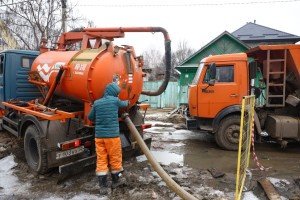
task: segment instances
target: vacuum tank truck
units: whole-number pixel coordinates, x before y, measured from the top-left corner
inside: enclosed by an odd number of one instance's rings
[[[130,27],[126,28],[85,28],[63,33],[60,37],[54,48],[47,47],[47,41],[42,41],[40,54],[30,51],[12,50],[0,52],[1,64],[1,88],[0,92],[1,100],[1,127],[18,137],[24,139],[24,149],[27,162],[31,169],[39,173],[46,173],[49,169],[59,166],[60,173],[64,174],[87,166],[95,163],[94,136],[94,126],[87,116],[94,101],[102,97],[107,84],[114,82],[122,89],[118,97],[122,100],[129,100],[130,104],[125,110],[119,110],[128,112],[131,119],[142,136],[143,129],[149,127],[144,121],[143,116],[140,112],[141,105],[138,101],[140,94],[152,96],[160,95],[166,88],[170,77],[171,57],[170,39],[166,30],[159,27]],[[136,56],[133,46],[116,46],[113,42],[114,38],[123,38],[126,32],[161,32],[164,37],[166,65],[165,78],[160,87],[155,91],[143,91],[143,70],[144,62],[142,56]],[[138,147],[124,122],[119,117],[121,140],[124,153],[133,153],[138,151]],[[149,146],[151,138],[144,140]]]
[[[254,122],[255,120],[255,136],[256,140],[261,142],[268,141],[274,141],[284,147],[290,142],[300,141],[300,123],[299,119],[300,115],[299,109],[300,97],[300,45],[294,44],[288,45],[267,45],[259,46],[249,50],[245,53],[217,55],[204,58],[200,63],[198,70],[191,85],[189,87],[189,112],[192,117],[187,117],[187,128],[197,128],[208,131],[214,134],[216,142],[221,148],[229,150],[237,150],[239,141],[240,127],[241,104],[243,96],[251,95],[251,89],[256,96]]]

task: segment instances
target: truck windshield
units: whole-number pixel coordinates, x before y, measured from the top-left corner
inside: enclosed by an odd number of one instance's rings
[[[198,82],[202,71],[204,66],[204,63],[200,63],[200,64],[198,68],[196,73],[192,82],[192,85],[196,85]]]

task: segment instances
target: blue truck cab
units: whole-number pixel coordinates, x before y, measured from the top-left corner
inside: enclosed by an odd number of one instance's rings
[[[28,75],[27,73],[31,70],[31,66],[35,58],[39,55],[39,51],[19,50],[4,50],[0,52],[0,108],[5,108],[2,104],[3,101],[17,100],[21,100],[26,101],[34,99],[41,96],[40,92],[36,86],[28,81]]]

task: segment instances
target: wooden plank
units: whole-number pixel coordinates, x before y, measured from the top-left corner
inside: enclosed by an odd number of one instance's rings
[[[267,196],[270,200],[281,200],[281,198],[279,194],[276,190],[272,184],[267,178],[263,178],[258,181],[261,185],[265,192]]]

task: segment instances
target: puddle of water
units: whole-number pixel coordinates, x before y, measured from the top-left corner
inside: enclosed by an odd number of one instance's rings
[[[225,151],[218,149],[218,148],[215,143],[211,143],[205,142],[199,141],[201,142],[191,142],[184,147],[186,147],[184,155],[184,164],[196,169],[205,169],[214,168],[222,170],[229,172],[234,172],[236,171],[237,161],[237,152],[229,151]]]
[[[209,141],[214,141],[214,139],[212,135],[206,132],[200,131],[181,130],[174,130],[176,131],[171,131],[165,132],[164,131],[163,136],[169,139],[178,140],[192,140]]]
[[[198,169],[204,169],[215,168],[227,172],[236,173],[237,163],[237,151],[226,151],[217,146],[212,135],[206,132],[201,131],[177,130],[171,127],[153,127],[148,134],[153,134],[154,139],[156,133],[159,137],[158,140],[162,142],[172,141],[171,145],[179,147],[179,154],[171,154],[168,152],[158,153],[154,152],[156,159],[160,162],[164,162],[168,164],[172,162],[183,162],[184,165],[188,165],[193,168]],[[255,144],[256,154],[258,157],[260,163],[265,167],[272,167],[268,172],[269,177],[270,176],[281,174],[282,175],[292,175],[300,173],[300,152],[299,143],[295,144],[289,143],[288,149],[281,149],[278,144],[260,143]],[[252,153],[250,154],[249,167],[250,170],[258,168],[252,158]],[[181,141],[185,141],[183,146]],[[179,161],[175,158],[180,157]]]
[[[183,163],[184,157],[183,159],[183,155],[179,155],[179,154],[172,153],[165,151],[151,151],[151,152],[158,162],[162,164],[167,165],[173,162],[176,163]],[[145,157],[147,156],[143,155],[136,157],[136,158],[138,162],[142,162],[148,159]]]

